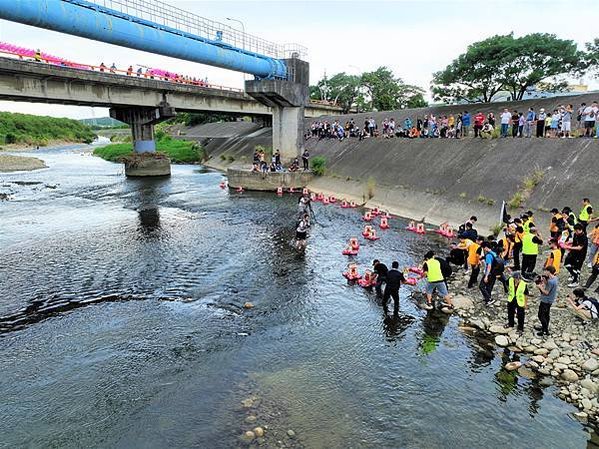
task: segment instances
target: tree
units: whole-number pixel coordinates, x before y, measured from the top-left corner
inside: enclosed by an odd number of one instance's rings
[[[490,102],[495,94],[503,88],[502,76],[500,68],[505,59],[505,55],[514,36],[510,35],[496,35],[468,46],[467,51],[456,59],[443,70],[433,74],[433,80],[431,88],[435,100],[451,103],[462,101],[475,102],[479,101]]]
[[[550,91],[564,91],[569,84],[559,76],[573,74],[581,68],[584,54],[577,50],[576,44],[570,40],[558,39],[554,34],[534,33],[513,40],[510,46],[504,54],[506,59],[501,68],[502,82],[506,89],[510,91],[514,100],[521,100],[528,88],[534,86],[542,81]]]
[[[383,66],[372,72],[367,72],[363,74],[361,78],[362,84],[367,91],[370,98],[371,109],[386,111],[405,108],[411,103],[420,104],[424,101],[424,90],[416,86],[405,84],[401,78],[396,78],[392,71],[388,68]]]
[[[318,82],[316,86],[310,86],[310,99],[330,101],[342,107],[345,114],[349,112],[354,104],[362,94],[360,89],[361,85],[361,81],[359,76],[346,74],[345,72],[334,74],[329,80],[326,76]]]
[[[594,77],[599,78],[599,38],[595,38],[593,42],[586,43],[586,52],[584,56],[583,69],[582,71],[588,73],[592,74]]]
[[[515,39],[513,34],[493,36],[482,41],[471,44],[465,53],[461,55],[443,70],[433,75],[432,91],[435,99],[447,102],[455,102],[463,100],[474,102],[478,101],[489,102],[501,90],[510,90],[513,100],[521,100],[527,89],[543,81],[546,86],[554,91],[562,91],[568,85],[562,77],[580,71],[584,54],[578,51],[573,41],[558,39],[554,34],[534,33]]]

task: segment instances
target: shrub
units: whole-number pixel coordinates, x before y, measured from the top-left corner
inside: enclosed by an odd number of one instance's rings
[[[225,154],[221,154],[220,157],[221,160],[224,161],[228,158],[227,157]]]
[[[316,176],[321,176],[325,174],[326,170],[326,158],[322,156],[318,156],[311,159],[311,168],[313,172]]]
[[[521,207],[524,200],[524,196],[522,192],[518,191],[514,193],[514,194],[511,199],[507,202],[509,207],[514,209],[519,208]]]
[[[367,183],[367,193],[368,199],[374,198],[376,186],[376,181],[373,177],[369,177]]]
[[[498,223],[492,227],[491,230],[491,231],[494,236],[498,236],[501,231],[503,230],[505,225],[502,223]]]
[[[229,155],[228,158],[227,158],[230,163],[234,162],[235,161],[235,157],[231,155]]]

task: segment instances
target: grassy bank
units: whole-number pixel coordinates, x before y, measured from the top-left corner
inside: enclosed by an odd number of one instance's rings
[[[202,162],[205,158],[206,154],[203,148],[197,144],[193,142],[175,140],[167,136],[162,136],[156,143],[157,151],[164,154],[169,157],[172,163],[185,164],[190,164]],[[133,153],[133,147],[131,143],[117,143],[95,149],[93,154],[111,162],[118,162]]]
[[[44,116],[4,112],[0,112],[0,145],[13,144],[18,144],[46,146],[54,141],[91,143],[94,139],[95,135],[91,128],[75,120],[64,118],[56,118]]]

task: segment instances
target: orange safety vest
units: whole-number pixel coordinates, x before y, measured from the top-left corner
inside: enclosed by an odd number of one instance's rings
[[[557,275],[560,271],[560,269],[562,254],[560,249],[555,249],[551,251],[551,253],[553,255],[553,259],[548,257],[545,264],[545,269],[549,266],[553,266],[555,269]]]

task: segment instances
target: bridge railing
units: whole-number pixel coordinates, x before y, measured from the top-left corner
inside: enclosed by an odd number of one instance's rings
[[[21,52],[7,51],[0,48],[0,55],[26,61],[47,63],[59,67],[90,71],[96,71],[111,75],[124,76],[149,79],[166,82],[189,85],[201,88],[215,89],[225,91],[244,93],[243,89],[209,83],[202,80],[193,80],[193,78],[182,76],[161,70],[148,68],[150,72],[146,71],[139,74],[134,70],[126,70],[105,66],[75,62],[44,54],[37,57],[29,51],[25,52]],[[166,74],[152,72],[152,70],[162,72]]]
[[[213,41],[220,41],[234,47],[278,59],[296,57],[304,60],[307,56],[306,48],[297,44],[279,44],[239,30],[229,25],[209,19],[200,16],[170,5],[159,0],[86,0],[81,3],[90,3],[133,17],[198,36]],[[65,0],[74,3],[80,3],[79,0]]]

